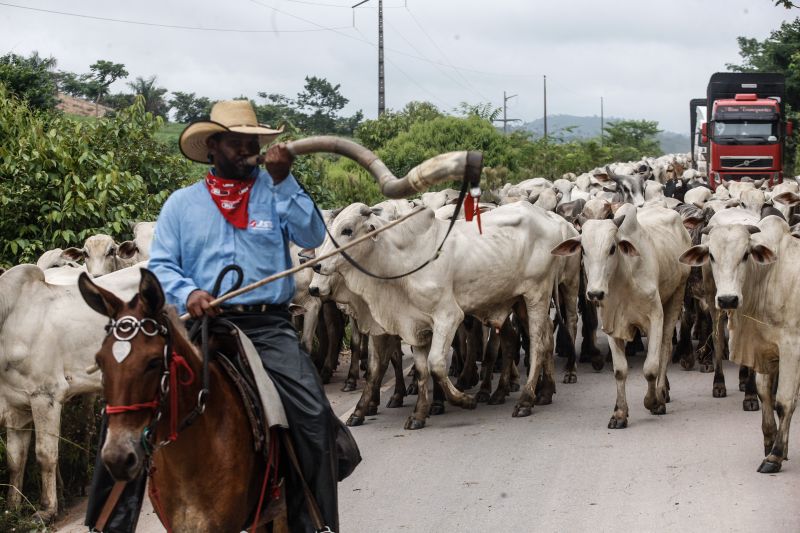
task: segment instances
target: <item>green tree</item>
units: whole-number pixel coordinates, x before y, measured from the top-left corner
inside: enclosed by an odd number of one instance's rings
[[[109,94],[104,97],[103,104],[113,109],[118,111],[128,107],[134,104],[136,97],[136,95],[129,93],[115,93],[113,94]]]
[[[661,148],[656,136],[660,132],[657,121],[637,120],[622,120],[610,123],[604,128],[605,142],[614,161],[620,161],[637,160],[646,156],[658,156],[662,154]]]
[[[390,140],[409,129],[414,123],[432,120],[444,116],[431,102],[411,101],[403,109],[397,112],[388,111],[376,119],[363,121],[355,131],[355,136],[359,143],[372,150],[376,150],[383,146]]]
[[[146,79],[140,76],[135,79],[134,82],[129,82],[128,86],[133,90],[135,94],[143,96],[145,110],[159,117],[165,118],[169,109],[168,105],[163,96],[168,92],[166,88],[156,87],[157,77],[154,75]]]
[[[458,114],[466,117],[473,116],[493,122],[501,116],[503,108],[495,107],[490,103],[485,103],[471,104],[467,102],[461,102],[457,108],[453,110]]]
[[[124,65],[120,63],[116,63],[106,60],[99,60],[90,66],[90,73],[84,76],[88,84],[88,91],[87,96],[93,99],[97,107],[102,100],[109,92],[109,88],[112,83],[118,79],[127,77],[128,73]]]
[[[186,123],[204,119],[208,119],[213,102],[208,97],[196,97],[195,93],[186,93],[177,91],[172,93],[173,97],[169,101],[169,105],[176,111],[175,118],[176,122],[182,123]]]
[[[363,118],[363,113],[359,111],[351,117],[339,117],[339,113],[350,101],[340,93],[340,84],[333,85],[327,79],[312,76],[305,78],[304,90],[297,95],[294,105],[303,114],[297,117],[300,129],[308,133],[321,134],[329,133],[351,135]],[[290,102],[287,98],[286,103]]]
[[[53,58],[41,58],[36,51],[28,57],[23,57],[16,54],[10,53],[0,57],[0,82],[6,86],[7,90],[28,102],[31,107],[39,109],[54,109],[57,103],[57,88],[52,71],[57,61]]]

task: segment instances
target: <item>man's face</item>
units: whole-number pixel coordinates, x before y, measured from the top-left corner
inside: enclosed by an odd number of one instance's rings
[[[244,162],[248,157],[259,154],[260,148],[258,136],[231,132],[225,132],[210,137],[207,142],[208,149],[213,158],[213,163],[220,177],[230,179],[242,179],[249,176],[254,167]]]

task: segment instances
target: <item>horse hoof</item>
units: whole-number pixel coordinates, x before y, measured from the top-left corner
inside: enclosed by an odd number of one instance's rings
[[[765,459],[759,467],[757,471],[760,473],[771,474],[778,473],[781,468],[781,463],[772,461]]]
[[[627,427],[627,418],[623,418],[619,419],[612,415],[608,424],[608,429],[623,429]]]
[[[344,385],[341,390],[343,392],[348,392],[355,391],[356,389],[356,385],[355,383],[351,381],[347,381]]]
[[[531,415],[532,411],[532,407],[528,405],[517,404],[514,409],[513,414],[512,412],[512,417],[526,417]]]
[[[418,393],[418,385],[417,383],[413,383],[408,386],[406,391],[406,395],[417,395]]]
[[[430,411],[430,415],[435,416],[441,415],[445,413],[445,407],[443,403],[433,403],[431,406]]]
[[[408,418],[404,426],[405,430],[417,430],[421,429],[425,427],[425,420],[414,419],[413,416]]]
[[[552,395],[538,395],[535,397],[534,404],[537,405],[548,405],[552,404]]]
[[[563,383],[566,384],[573,384],[577,383],[577,375],[573,372],[569,372],[564,375],[563,379]]]
[[[727,396],[726,387],[724,384],[714,384],[713,386],[712,393],[713,397],[718,398],[723,398]]]
[[[510,392],[519,392],[520,388],[520,384],[518,382],[514,382],[510,384],[509,387]]]
[[[745,398],[743,401],[743,411],[759,411],[760,409],[759,402],[757,398]]]
[[[690,371],[694,369],[695,364],[695,360],[693,359],[680,359],[680,365],[684,371]]]
[[[386,407],[389,408],[395,408],[402,407],[403,405],[403,396],[399,395],[400,394],[396,394],[391,397],[387,403]]]
[[[377,404],[370,404],[367,411],[367,416],[374,416],[378,414],[378,408]]]
[[[347,426],[352,427],[359,426],[363,425],[364,421],[364,417],[360,416],[355,416],[357,415],[353,414],[347,419],[346,424]]]
[[[714,369],[713,364],[705,363],[700,363],[699,367],[699,371],[702,373],[710,373],[714,371]]]
[[[666,413],[666,405],[664,404],[660,404],[655,407],[655,408],[650,410],[651,414],[656,415],[665,415]]]

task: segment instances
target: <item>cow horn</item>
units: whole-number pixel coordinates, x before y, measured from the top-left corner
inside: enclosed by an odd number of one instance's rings
[[[748,225],[747,228],[749,233],[751,234],[760,233],[761,231],[759,227],[754,225]]]
[[[368,206],[362,206],[360,209],[359,214],[364,217],[368,217],[372,215],[373,213],[372,209]]]
[[[713,228],[713,226],[705,226],[701,232],[702,235],[706,235],[710,234],[710,233]]]
[[[610,168],[608,165],[604,167],[606,172],[610,180],[617,181],[618,177]]]
[[[614,218],[613,221],[617,228],[620,228],[621,226],[624,222],[626,218],[626,216],[622,216],[620,217]]]
[[[433,185],[447,181],[468,181],[471,187],[478,187],[483,166],[483,156],[481,152],[473,151],[452,152],[436,156],[423,162],[409,171],[405,177],[398,179],[372,151],[352,141],[334,136],[315,136],[286,143],[286,149],[294,156],[320,152],[334,153],[350,158],[367,170],[378,183],[383,194],[390,198],[404,198],[425,191]]]

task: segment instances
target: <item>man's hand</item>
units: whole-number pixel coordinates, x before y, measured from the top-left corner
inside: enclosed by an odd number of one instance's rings
[[[188,313],[194,318],[201,318],[204,314],[212,317],[216,316],[219,312],[218,308],[213,307],[209,304],[215,299],[211,294],[203,290],[198,289],[189,294],[186,305]]]
[[[266,152],[265,163],[266,169],[272,178],[275,185],[279,184],[289,175],[294,158],[286,148],[285,143],[280,143],[270,147]]]

